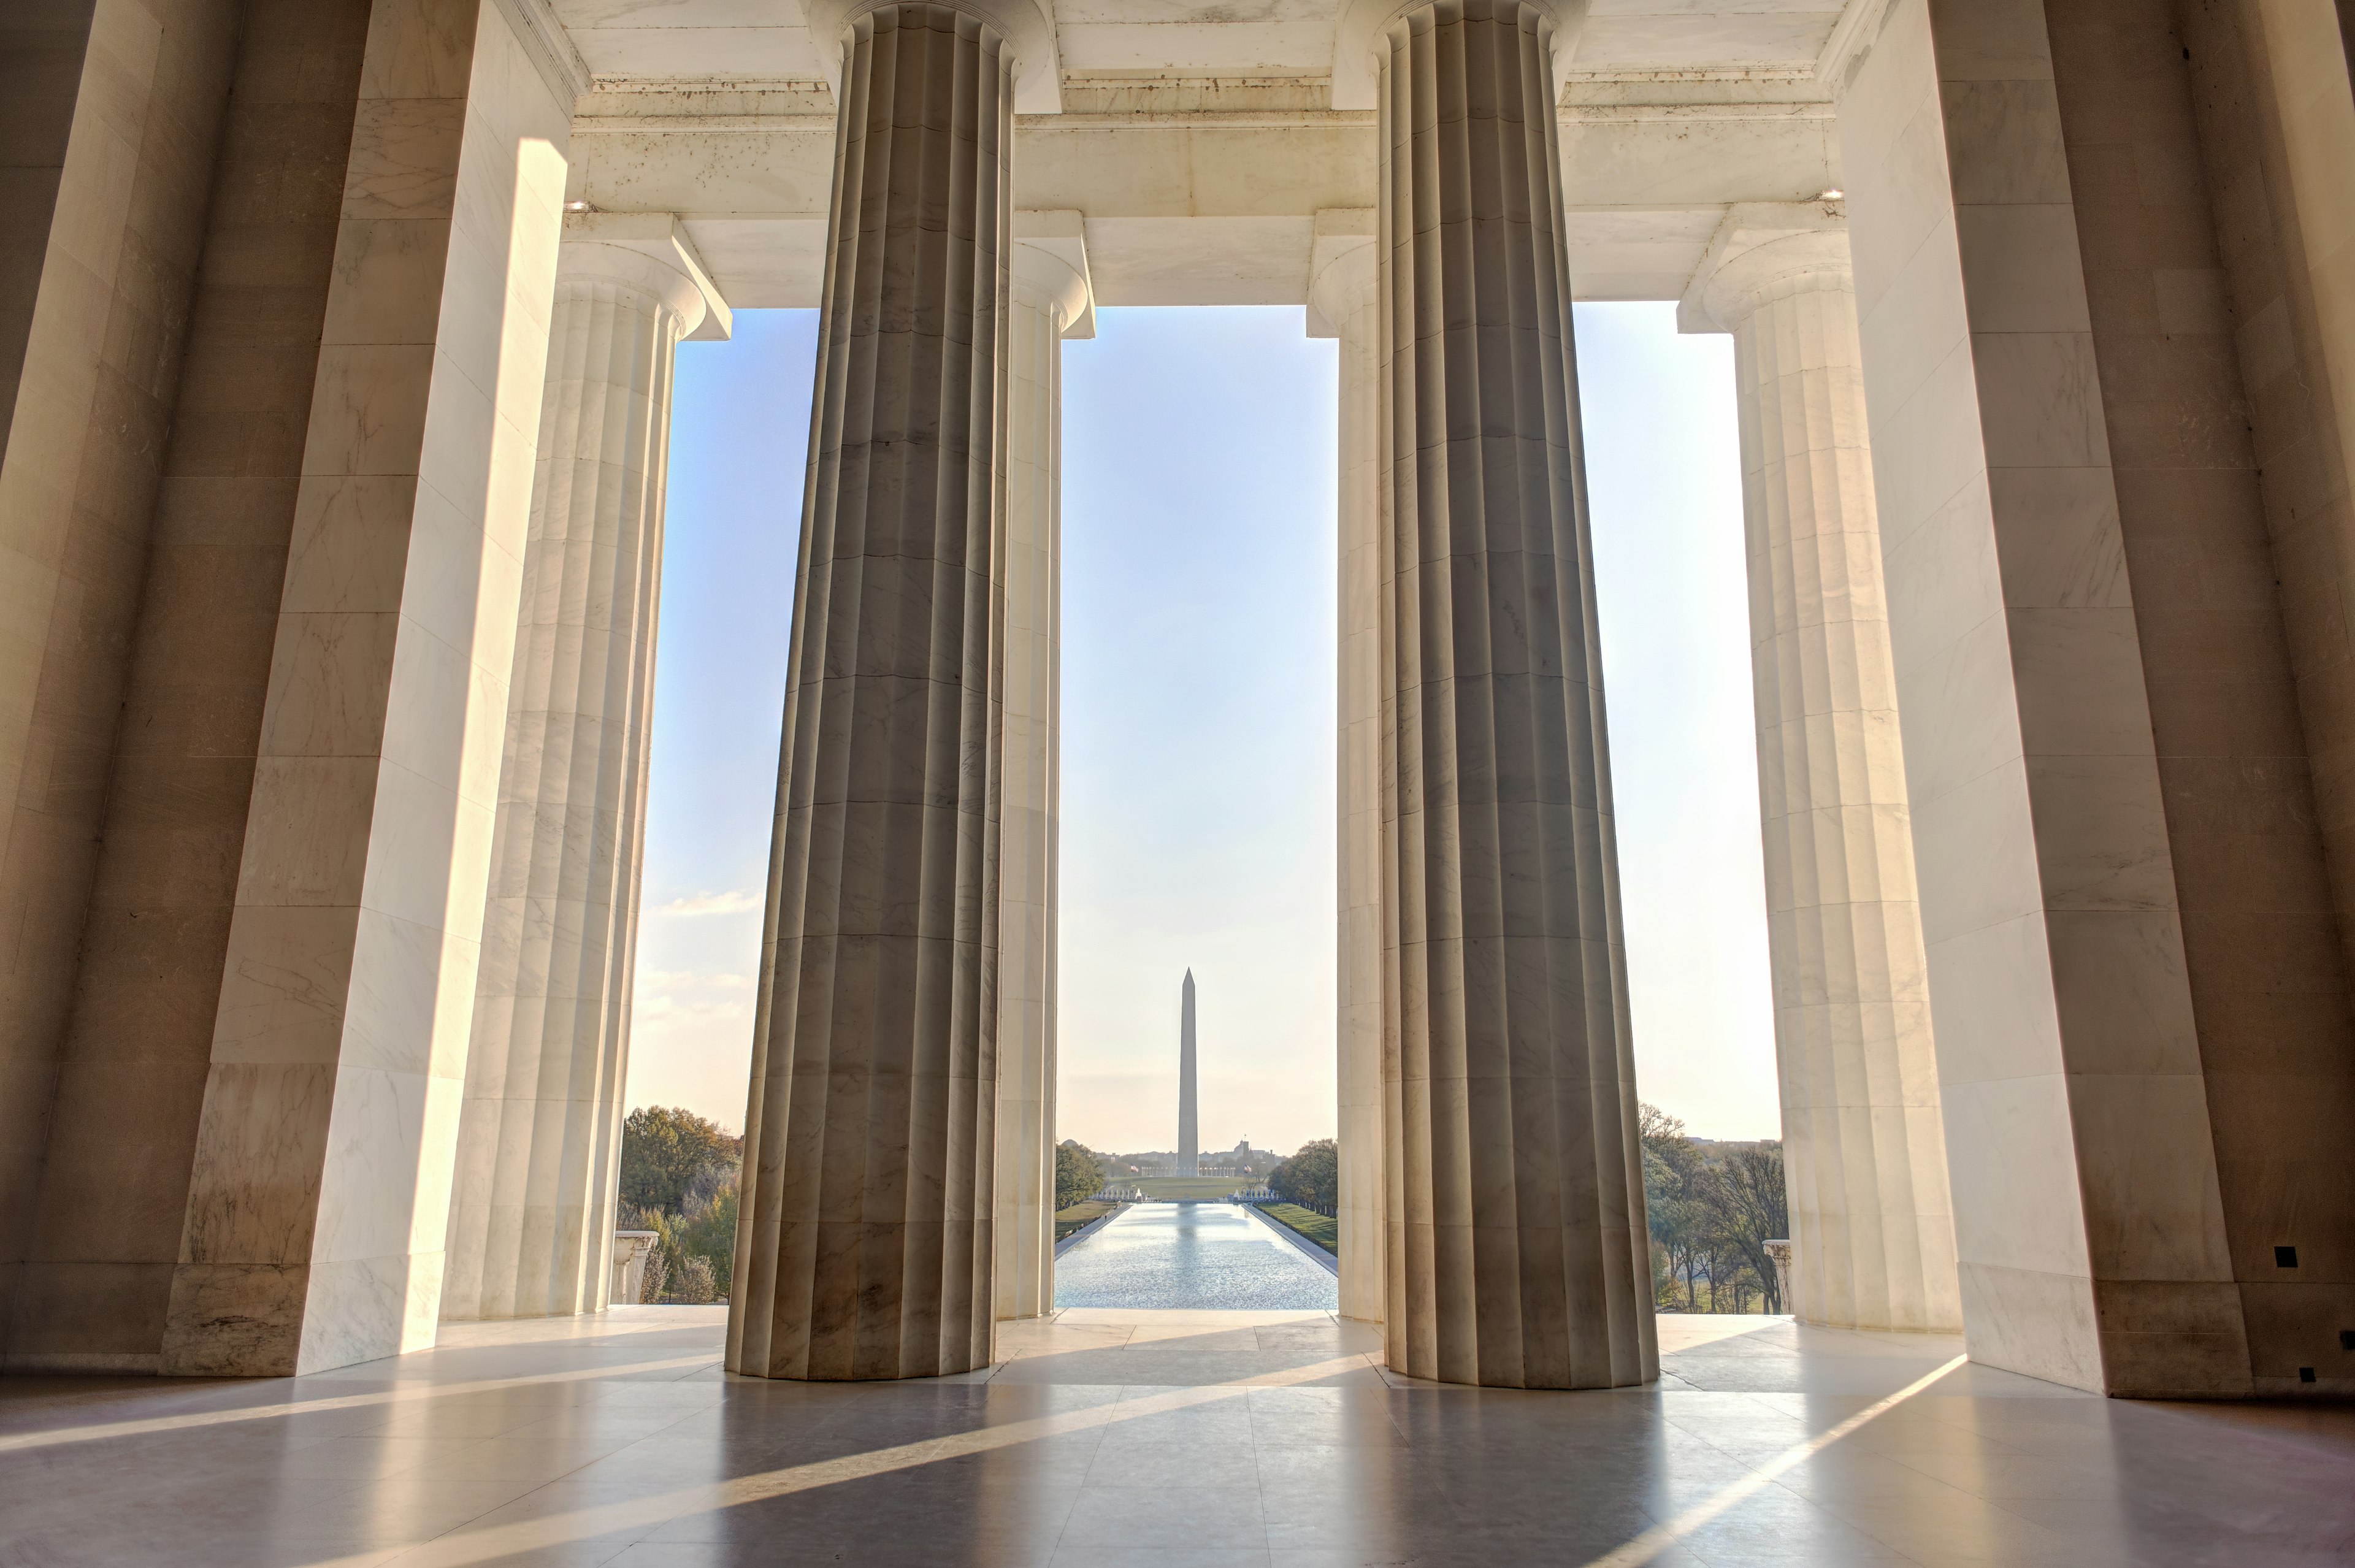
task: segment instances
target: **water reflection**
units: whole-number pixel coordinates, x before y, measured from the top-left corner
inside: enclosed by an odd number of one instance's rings
[[[1337,1279],[1239,1206],[1220,1203],[1146,1203],[1134,1205],[1056,1261],[1056,1305],[1060,1307],[1144,1307],[1247,1310],[1337,1308]]]

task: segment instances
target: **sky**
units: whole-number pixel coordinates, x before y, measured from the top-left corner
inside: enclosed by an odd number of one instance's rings
[[[1201,1141],[1287,1150],[1334,1131],[1335,342],[1306,338],[1299,307],[1099,310],[1097,337],[1064,345],[1062,805],[1058,1136],[1123,1152],[1174,1147],[1179,983],[1189,966],[1198,984]],[[1668,304],[1590,304],[1576,314],[1639,1086],[1700,1136],[1777,1136],[1730,338],[1678,336]],[[675,396],[643,914],[627,1102],[684,1105],[733,1128],[742,1126],[815,346],[815,312],[739,311],[733,341],[681,346]]]

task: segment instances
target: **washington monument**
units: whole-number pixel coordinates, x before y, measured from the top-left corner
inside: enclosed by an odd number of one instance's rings
[[[1197,1175],[1199,1145],[1197,1111],[1196,997],[1195,985],[1189,968],[1185,975],[1182,991],[1178,1148],[1175,1174],[1186,1176]]]

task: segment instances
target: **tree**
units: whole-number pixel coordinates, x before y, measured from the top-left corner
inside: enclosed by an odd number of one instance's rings
[[[1286,1200],[1313,1209],[1337,1207],[1337,1150],[1334,1139],[1311,1140],[1277,1167],[1269,1179],[1269,1187]]]
[[[723,1299],[716,1282],[715,1272],[709,1259],[699,1254],[689,1254],[677,1275],[671,1282],[669,1293],[672,1300],[683,1304],[710,1304]]]
[[[673,1231],[683,1270],[691,1266],[690,1260],[701,1260],[709,1271],[715,1295],[703,1299],[726,1300],[730,1295],[740,1200],[739,1177],[732,1169],[707,1196],[691,1190]]]
[[[741,1140],[720,1126],[684,1108],[651,1106],[632,1111],[624,1120],[618,1196],[624,1209],[679,1213],[698,1182],[706,1195],[716,1190],[723,1175],[731,1183],[741,1160]]]
[[[1066,1139],[1057,1148],[1055,1189],[1055,1206],[1058,1211],[1085,1200],[1103,1185],[1104,1178],[1098,1155],[1073,1140]]]
[[[1788,1238],[1789,1229],[1785,1170],[1781,1143],[1771,1140],[1732,1148],[1699,1171],[1695,1183],[1708,1238],[1719,1258],[1732,1267],[1725,1271],[1739,1297],[1741,1271],[1744,1266],[1754,1276],[1769,1314],[1782,1311],[1778,1277],[1764,1244],[1768,1240]],[[1712,1296],[1716,1286],[1716,1270],[1712,1270]]]
[[[1639,1141],[1643,1157],[1647,1222],[1653,1248],[1656,1306],[1668,1310],[1698,1311],[1697,1277],[1706,1264],[1706,1249],[1693,1183],[1701,1160],[1699,1149],[1686,1135],[1683,1123],[1648,1104],[1639,1108]],[[1675,1281],[1681,1274],[1685,1299],[1678,1305]]]

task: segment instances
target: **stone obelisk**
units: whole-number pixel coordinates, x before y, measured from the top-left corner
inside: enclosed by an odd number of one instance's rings
[[[1178,1120],[1178,1142],[1174,1173],[1189,1177],[1197,1174],[1199,1147],[1196,1088],[1197,1061],[1196,1044],[1196,990],[1189,968],[1185,976],[1182,989]]]

